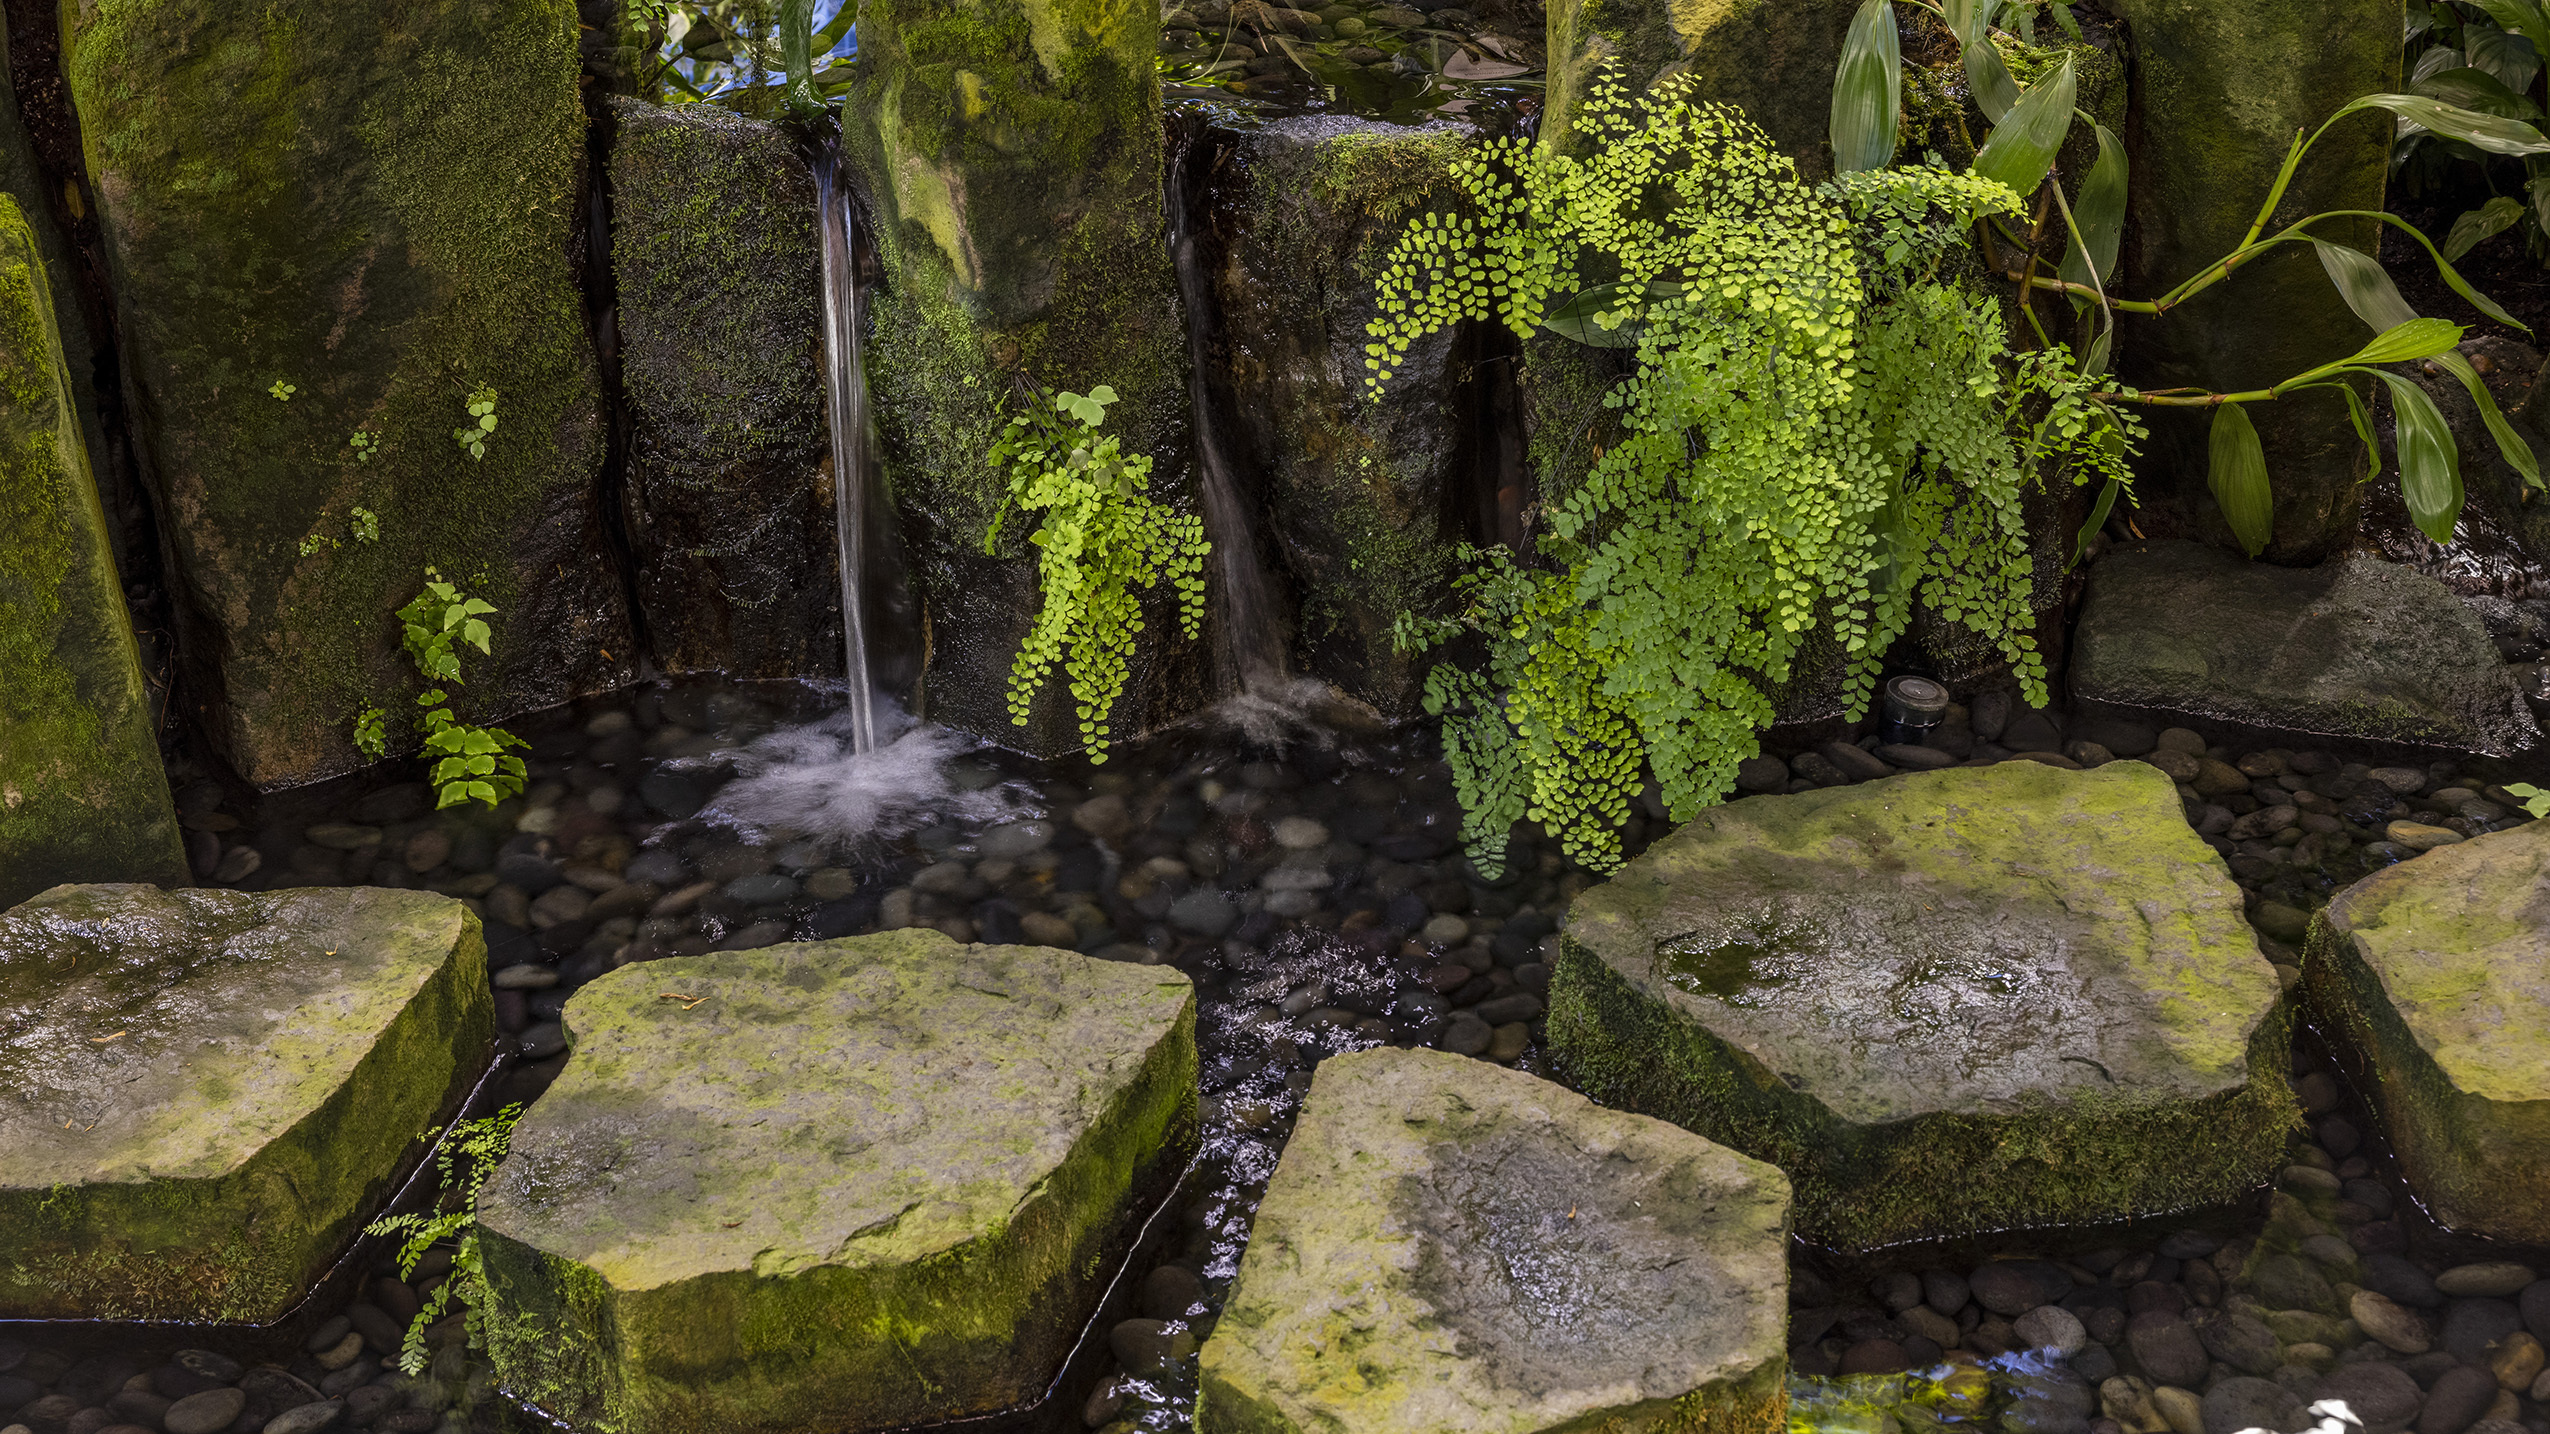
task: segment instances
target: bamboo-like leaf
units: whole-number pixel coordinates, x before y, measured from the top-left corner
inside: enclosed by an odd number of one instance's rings
[[[2400,468],[2400,492],[2414,522],[2427,537],[2440,544],[2451,541],[2464,496],[2456,445],[2443,416],[2430,397],[2412,380],[2390,372],[2376,372],[2391,389]]]
[[[2112,478],[2107,481],[2088,519],[2078,532],[2070,566],[2076,566],[2086,560],[2090,544],[2108,519],[2123,484],[2118,480]]]
[[[1973,97],[1988,120],[1996,126],[2003,121],[2020,96],[2020,90],[1998,49],[1985,34],[1979,34],[1963,46],[1963,63]]]
[[[2457,351],[2435,356],[2434,363],[2458,380],[2472,400],[2504,461],[2531,487],[2543,487],[2544,483],[2538,461],[2529,442],[2518,433],[2500,409],[2484,380],[2467,358]]]
[[[2256,557],[2272,538],[2273,502],[2262,447],[2251,420],[2240,403],[2224,403],[2217,407],[2210,432],[2208,487],[2233,531],[2250,557]]]
[[[2527,333],[2530,329],[2493,301],[2470,285],[2420,230],[2395,216],[2378,215],[2426,249],[2437,268],[2439,275],[2454,292],[2490,319]]]
[[[2503,195],[2491,198],[2481,208],[2460,214],[2451,227],[2441,251],[2446,259],[2458,260],[2478,244],[2512,226],[2524,216],[2526,210],[2522,201]]]
[[[2350,309],[2378,333],[2388,331],[2417,317],[2380,264],[2362,251],[2314,238],[2312,243],[2322,265]]]
[[[1607,329],[1597,321],[1600,315],[1620,312],[1633,306],[1641,295],[1626,284],[1615,283],[1589,286],[1544,314],[1542,327],[1561,337],[1597,348],[1630,348],[1636,346],[1643,324],[1625,321]]]
[[[2421,95],[2384,93],[2364,96],[2349,103],[2332,116],[2332,120],[2368,109],[2380,109],[2414,122],[2448,138],[2461,140],[2487,152],[2512,155],[2550,153],[2550,141],[2531,125],[2521,121],[2477,113]]]
[[[2120,142],[2102,126],[2095,127],[2098,154],[2071,208],[2076,231],[2071,237],[2059,274],[2068,282],[2103,288],[2112,280],[2127,204],[2128,160]]]
[[[1997,18],[2003,0],[1943,0],[1942,14],[1949,28],[1963,46],[1987,32]]]
[[[1979,176],[1999,180],[2024,197],[2034,192],[2051,166],[2071,123],[2077,84],[2072,56],[2068,53],[2060,66],[2025,92],[1976,155],[1971,171]]]
[[[2484,71],[2466,66],[2444,70],[2413,82],[2411,92],[2466,110],[2528,122],[2537,121],[2543,115],[2539,107],[2527,98],[2507,88],[2500,80]]]
[[[2464,331],[2462,327],[2440,318],[2415,317],[2386,329],[2342,364],[2349,366],[2366,366],[2426,359],[2451,350],[2459,341]]]
[[[1848,30],[1831,97],[1829,136],[1838,174],[1883,168],[1892,162],[1896,148],[1901,79],[1899,37],[1891,0],[1863,0]]]

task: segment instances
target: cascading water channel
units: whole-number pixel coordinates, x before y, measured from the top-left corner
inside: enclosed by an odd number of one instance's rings
[[[831,447],[834,458],[834,498],[849,705],[846,714],[854,753],[868,753],[879,745],[864,592],[868,505],[874,483],[862,341],[864,294],[860,283],[859,234],[849,187],[844,181],[838,139],[826,139],[815,157],[825,314],[825,375]]]

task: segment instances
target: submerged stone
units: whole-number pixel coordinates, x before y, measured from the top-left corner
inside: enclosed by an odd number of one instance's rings
[[[495,1028],[479,922],[460,901],[428,893],[365,888],[245,893],[99,885],[58,887],[0,914],[0,1192],[8,1258],[0,1261],[0,1317],[269,1322],[289,1309],[384,1197],[417,1135],[448,1115],[484,1067]]]
[[[2483,623],[2441,583],[2412,569],[2363,557],[2338,558],[2315,568],[2279,568],[2194,543],[2164,540],[2114,551],[2092,567],[2069,675],[2075,697],[2086,704],[2349,739],[2435,746],[2504,756],[2536,740],[2538,729]]]
[[[2530,1244],[2550,1243],[2550,956],[2550,821],[2538,821],[2446,847],[2374,873],[2337,896],[2315,921],[2304,965],[2311,1005],[2338,1037],[2411,1182],[2442,1223],[2459,1230]]]
[[[481,1203],[491,1358],[509,1390],[576,1426],[638,1434],[883,1429],[1000,1411],[1041,1393],[1091,1311],[1143,1201],[1163,1191],[1193,1148],[1197,1105],[1193,989],[1182,974],[1027,946],[962,946],[931,930],[658,961],[609,974],[577,991],[563,1013],[574,1053],[564,1073],[523,1120]]]
[[[2288,1013],[2221,861],[2189,830],[2170,780],[2138,761],[2079,773],[2028,762],[1915,774],[1789,796],[1754,797],[1706,812],[1577,901],[1552,980],[1548,1034],[1559,1060],[1597,1100],[1658,1115],[1783,1168],[1795,1184],[1800,1231],[1826,1244],[1860,1247],[2003,1228],[2096,1222],[2235,1197],[2274,1171],[2295,1106],[2282,1077]]]
[[[1785,1424],[1788,1181],[1776,1170],[1658,1120],[1604,1109],[1548,1081],[1435,1051],[1376,1049],[1322,1062],[1254,1223],[1236,1282],[1201,1356],[1198,1434],[1299,1434],[1342,1429],[1367,1434],[1455,1429],[1510,1434],[1566,1429],[1701,1428],[1733,1434],[1769,1434]]]

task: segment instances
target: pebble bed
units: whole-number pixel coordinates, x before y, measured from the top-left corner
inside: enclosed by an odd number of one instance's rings
[[[1343,0],[1311,11],[1253,1],[1202,0],[1164,11],[1158,68],[1172,100],[1227,99],[1261,102],[1292,110],[1333,110],[1406,122],[1501,109],[1541,88],[1543,41],[1538,27],[1423,0],[1414,5]]]
[[[1105,959],[1177,965],[1197,983],[1204,1151],[1160,1263],[1139,1273],[1141,1313],[1105,1331],[1115,1368],[1082,1412],[1087,1427],[1115,1434],[1185,1429],[1195,1363],[1317,1061],[1379,1044],[1429,1045],[1550,1075],[1540,1037],[1550,955],[1566,905],[1594,880],[1535,831],[1517,832],[1504,875],[1488,881],[1461,855],[1451,778],[1419,737],[1323,738],[1263,749],[1208,724],[1090,763],[1038,764],[987,748],[953,759],[954,786],[1008,804],[998,821],[933,824],[857,851],[791,833],[745,833],[706,814],[748,742],[821,712],[820,696],[795,687],[692,685],[641,688],[514,723],[532,743],[530,791],[500,807],[431,812],[424,786],[361,780],[253,799],[181,769],[179,803],[193,861],[210,883],[250,889],[357,883],[435,889],[470,901],[485,921],[499,1022],[512,1059],[494,1099],[535,1101],[568,1060],[559,1010],[577,985],[629,962],[926,924],[964,940],[1064,945]],[[2297,1141],[2280,1190],[2217,1229],[2142,1227],[2104,1251],[2022,1259],[2092,1237],[2037,1234],[1948,1263],[1831,1268],[1801,1249],[1792,1298],[1800,1415],[1831,1428],[1984,1421],[2012,1434],[2232,1434],[2334,1389],[2388,1411],[2373,1434],[2549,1432],[2540,1341],[2550,1340],[2550,1281],[2457,1273],[2366,1141],[2331,1071],[2314,1060],[2296,1067],[2314,1138]],[[1744,765],[1745,793],[1804,790],[1962,762],[2153,763],[2178,780],[2191,824],[2229,861],[2269,955],[2292,982],[2308,913],[2365,870],[2525,819],[2494,767],[2382,765],[2306,747],[2222,748],[2187,730],[2063,719],[1984,692],[1916,747],[1842,740]],[[214,1351],[119,1354],[22,1326],[0,1340],[0,1434],[303,1434],[330,1428],[415,1431],[501,1428],[504,1407],[454,1315],[432,1329],[433,1368],[411,1379],[383,1362],[450,1260],[439,1251],[407,1282],[386,1267],[286,1365],[246,1368]],[[1637,812],[1626,833],[1631,853],[1668,829],[1660,812]]]

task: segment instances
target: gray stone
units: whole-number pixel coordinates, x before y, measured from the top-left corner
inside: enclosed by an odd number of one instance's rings
[[[1224,894],[1211,888],[1198,888],[1178,897],[1168,907],[1167,920],[1181,929],[1206,938],[1220,938],[1238,921],[1239,911]]]
[[[2486,1369],[2464,1365],[2444,1371],[2429,1389],[2417,1423],[2417,1434],[2463,1434],[2496,1400],[2500,1392],[2495,1379]]]
[[[1864,786],[1748,800],[1707,811],[1576,902],[1553,977],[1547,1031],[1561,1066],[1605,1103],[1654,1113],[1784,1167],[1797,1186],[1797,1220],[1813,1239],[1853,1246],[1979,1229],[2110,1218],[2244,1192],[2275,1167],[2293,1105],[2284,1077],[2285,1008],[2221,862],[2187,829],[2174,788],[2148,765],[2120,762],[2087,774],[2018,763],[1894,777]]]
[[[2138,1365],[2156,1382],[2167,1385],[2193,1386],[2201,1383],[2211,1360],[2188,1321],[2175,1313],[2155,1310],[2133,1315],[2128,1324],[2127,1341]]]
[[[2405,743],[2506,755],[2537,739],[2538,730],[2480,621],[2437,581],[2413,570],[2361,557],[2338,558],[2310,569],[2275,568],[2190,542],[2160,541],[2117,550],[2093,566],[2069,674],[2074,696],[2081,701],[2353,739]]]
[[[0,1266],[0,1317],[266,1321],[287,1310],[374,1210],[419,1131],[439,1121],[483,1068],[494,1027],[479,921],[459,901],[426,893],[367,888],[253,894],[106,885],[56,888],[0,915],[0,986],[19,1007],[0,1057],[0,1086],[16,1093],[0,1110],[0,1227],[9,1230],[10,1259]]]
[[[2201,1406],[2205,1434],[2239,1434],[2248,1430],[2300,1431],[2309,1428],[2314,1421],[2304,1410],[2304,1402],[2291,1391],[2268,1379],[2243,1376],[2224,1380],[2206,1392]]]
[[[2349,1298],[2348,1314],[2370,1338],[2403,1355],[2422,1354],[2432,1347],[2432,1330],[2423,1318],[2380,1293],[2368,1289],[2359,1291]]]
[[[2274,1332],[2256,1317],[2239,1311],[2214,1309],[2200,1312],[2189,1320],[2202,1346],[2215,1359],[2253,1376],[2269,1375],[2283,1363],[2281,1345]]]
[[[1102,1258],[1121,1223],[1191,1151],[1196,1113],[1193,988],[1175,969],[1116,964],[1034,946],[960,946],[934,931],[918,931],[670,960],[610,972],[578,990],[563,1013],[577,1053],[515,1131],[511,1153],[481,1198],[480,1226],[490,1291],[489,1354],[506,1387],[575,1424],[644,1433],[902,1427],[1021,1403],[1045,1386],[1112,1273]],[[785,1355],[761,1340],[763,1330],[787,1329]]]
[[[1256,1217],[1237,1280],[1201,1357],[1200,1434],[1258,1431],[1494,1429],[1517,1431],[1639,1426],[1666,1410],[1705,1428],[1760,1434],[1780,1429],[1785,1406],[1787,1183],[1777,1171],[1650,1118],[1606,1110],[1542,1080],[1430,1052],[1378,1049],[1323,1061]]]
[[[2531,1267],[2511,1261],[2495,1261],[2460,1265],[2445,1270],[2434,1277],[2434,1287],[2444,1295],[2459,1297],[2504,1297],[2516,1295],[2535,1282],[2537,1276]]]
[[[2423,1401],[2423,1392],[2414,1379],[2396,1365],[2380,1362],[2354,1362],[2342,1364],[2321,1379],[2316,1397],[2344,1401],[2364,1426],[2365,1434],[2400,1434],[2413,1422]]]
[[[303,1404],[283,1411],[263,1425],[260,1434],[315,1434],[334,1425],[346,1408],[341,1401],[327,1400],[319,1402]]]
[[[162,1417],[167,1434],[218,1434],[227,1429],[246,1407],[247,1395],[237,1388],[221,1387],[200,1392],[175,1401]]]
[[[2018,1317],[2013,1324],[2014,1332],[2032,1348],[2051,1349],[2066,1359],[2078,1353],[2088,1344],[2088,1332],[2079,1318],[2069,1311],[2053,1305],[2043,1305]]]

